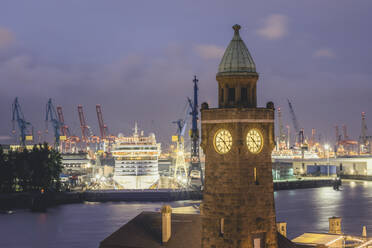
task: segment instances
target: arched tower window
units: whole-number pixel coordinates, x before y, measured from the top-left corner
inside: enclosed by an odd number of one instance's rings
[[[228,91],[228,102],[234,102],[235,100],[235,88],[229,88]]]
[[[243,87],[242,89],[241,87],[241,102],[244,104],[242,105],[246,105],[246,104],[248,100],[248,95],[247,88]]]

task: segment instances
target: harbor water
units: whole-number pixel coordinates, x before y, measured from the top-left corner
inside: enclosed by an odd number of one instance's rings
[[[0,247],[9,248],[57,248],[68,247],[73,248],[98,247],[99,242],[142,211],[157,211],[163,203],[139,202],[115,202],[101,203],[69,204],[49,209],[47,213],[33,213],[26,210],[18,210],[11,214],[0,214]],[[277,221],[284,221],[288,222],[287,231],[289,238],[295,237],[305,232],[326,232],[328,228],[328,218],[332,216],[342,216],[343,232],[360,235],[364,224],[372,234],[372,182],[343,182],[342,190],[336,191],[330,187],[307,189],[287,190],[279,191],[274,193],[277,217]],[[170,203],[174,207],[186,206],[198,203],[191,201],[179,201]]]

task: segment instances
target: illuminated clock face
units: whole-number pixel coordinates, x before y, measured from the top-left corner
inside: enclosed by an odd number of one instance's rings
[[[230,132],[227,130],[225,129],[221,129],[217,131],[214,137],[213,143],[216,151],[221,154],[225,154],[225,153],[229,152],[232,146],[232,136]]]
[[[251,153],[255,153],[255,154],[259,153],[262,149],[263,145],[263,137],[261,132],[257,129],[251,129],[247,134],[246,141],[248,149]]]

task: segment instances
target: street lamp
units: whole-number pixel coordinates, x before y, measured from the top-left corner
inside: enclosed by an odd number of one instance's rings
[[[325,144],[324,147],[325,150],[327,150],[327,173],[329,178],[329,165],[330,167],[329,163],[330,165],[329,158],[329,148],[330,148],[329,144]]]

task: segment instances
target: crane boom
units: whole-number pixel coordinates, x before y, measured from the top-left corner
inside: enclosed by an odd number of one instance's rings
[[[20,130],[20,137],[21,145],[24,146],[25,146],[27,131],[28,133],[28,127],[33,125],[31,125],[31,123],[26,121],[22,112],[21,107],[18,101],[18,97],[16,97],[12,105],[12,117],[13,129],[13,133],[15,133],[15,122],[17,122],[19,130]],[[31,139],[32,141],[32,137],[31,135]]]

